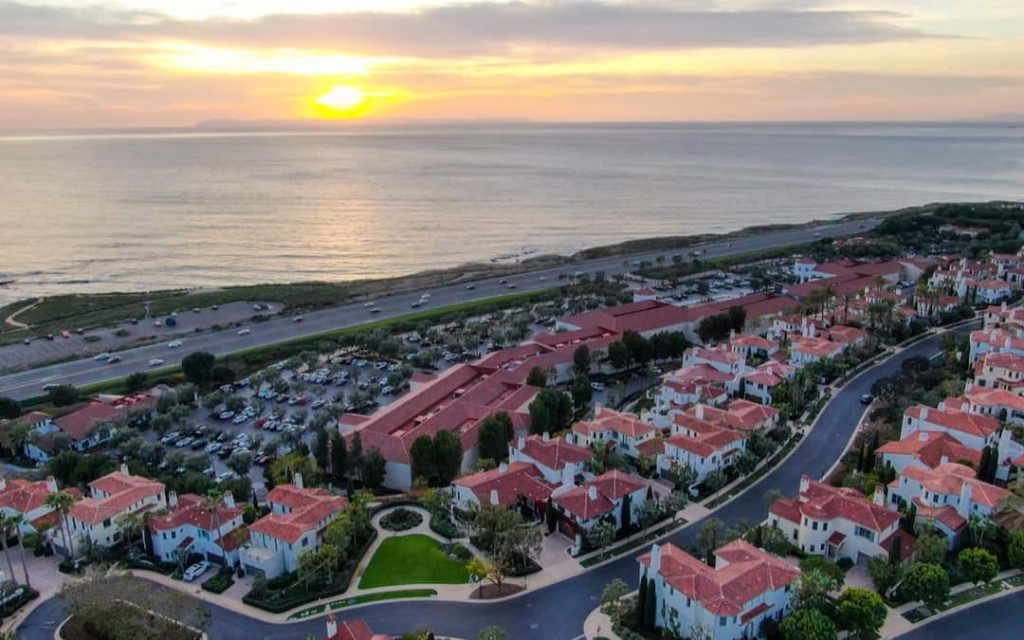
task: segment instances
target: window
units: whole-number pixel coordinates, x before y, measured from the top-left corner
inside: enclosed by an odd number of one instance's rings
[[[109,519],[105,519],[103,522],[103,527],[109,527],[111,524],[111,520]]]
[[[828,524],[827,522],[823,522],[822,525],[822,529],[823,531],[827,531],[828,529]]]
[[[875,541],[875,533],[870,530],[860,526],[856,526],[854,530],[855,535],[866,539],[870,541]]]
[[[726,626],[727,622],[727,618],[725,616],[721,616],[719,619],[719,625],[723,627]]]
[[[812,522],[812,529],[813,531],[817,531],[818,529],[818,525],[817,521],[813,521],[815,522]]]

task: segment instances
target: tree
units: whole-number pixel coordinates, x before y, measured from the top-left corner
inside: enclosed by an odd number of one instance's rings
[[[720,469],[715,469],[707,474],[704,481],[706,488],[713,493],[722,488],[727,483],[727,478],[724,472]]]
[[[646,625],[646,618],[645,613],[649,583],[645,574],[640,579],[636,604],[636,617],[639,627],[644,630],[649,630]]]
[[[542,388],[546,386],[548,381],[548,376],[546,370],[539,366],[535,366],[530,371],[526,380],[526,384],[533,386]]]
[[[967,548],[959,552],[959,557],[960,572],[966,580],[976,585],[989,582],[995,578],[999,570],[998,560],[989,550],[978,548]]]
[[[619,370],[625,369],[630,363],[630,352],[628,347],[620,339],[609,344],[608,349],[608,358],[609,362],[614,369]]]
[[[930,564],[941,564],[946,555],[948,545],[946,539],[940,532],[933,530],[929,530],[918,537],[915,545],[914,554],[915,562]]]
[[[184,358],[181,364],[182,372],[187,380],[199,387],[204,387],[212,381],[213,377],[213,369],[216,363],[216,359],[214,355],[206,352],[193,352]]]
[[[248,451],[236,451],[231,454],[226,463],[229,468],[239,476],[247,476],[251,467],[253,459],[252,453]]]
[[[71,507],[75,502],[75,498],[70,494],[64,491],[58,491],[47,496],[44,503],[53,510],[58,512],[60,517],[60,526],[63,539],[63,547],[68,558],[74,555],[72,548],[72,538],[70,534],[70,529],[67,520],[67,514]]]
[[[570,389],[573,405],[577,413],[581,413],[587,409],[593,397],[593,390],[589,378],[584,374],[580,374],[574,378]]]
[[[882,598],[876,593],[866,589],[855,587],[850,587],[843,592],[838,601],[837,610],[838,623],[841,628],[851,633],[849,637],[858,640],[876,640],[880,636],[879,631],[885,622],[888,610]]]
[[[835,640],[838,634],[834,622],[817,609],[800,608],[782,620],[779,630],[783,640]]]
[[[487,417],[480,423],[479,434],[479,454],[481,458],[490,459],[499,462],[508,459],[509,443],[514,436],[514,426],[510,417],[506,412],[500,412]]]
[[[125,512],[120,514],[114,519],[114,523],[121,534],[122,538],[129,549],[133,548],[133,541],[136,535],[143,533],[145,523],[141,514],[133,512]],[[142,539],[143,546],[145,544],[145,538],[143,534]]]
[[[362,480],[366,487],[372,489],[376,489],[381,486],[386,475],[386,460],[377,448],[372,448],[363,459],[360,467]]]
[[[829,603],[828,594],[841,588],[845,578],[845,574],[835,563],[828,559],[820,556],[809,556],[800,562],[801,573],[796,596],[799,607],[807,607],[817,609],[824,609]]]
[[[316,486],[319,482],[320,470],[312,459],[299,453],[291,453],[278,459],[271,464],[269,471],[275,485],[289,484],[294,481],[295,474],[302,473],[304,486],[309,487]]]
[[[48,395],[48,399],[51,404],[56,407],[66,406],[76,403],[79,398],[79,392],[77,388],[72,385],[66,384],[62,384],[49,390]]]
[[[1013,568],[1020,569],[1024,569],[1024,532],[1016,531],[1009,534],[1008,548],[1007,551],[1009,563]]]
[[[23,515],[18,513],[14,513],[7,517],[7,519],[17,535],[26,587],[31,588],[30,576],[27,565],[26,553],[24,537],[24,533],[22,526],[26,521]],[[3,640],[1,635],[0,640]],[[13,575],[10,577],[13,579]]]
[[[14,419],[21,415],[22,410],[20,402],[12,398],[4,396],[0,396],[0,419]]]
[[[125,389],[128,394],[132,394],[137,393],[146,389],[149,383],[149,379],[147,373],[143,372],[136,372],[129,375],[125,380]]]
[[[939,606],[948,598],[950,589],[949,577],[941,565],[930,563],[915,563],[907,573],[901,587],[904,594],[909,600],[919,600],[933,610]]]
[[[717,549],[722,539],[724,531],[724,522],[716,517],[712,517],[705,520],[699,533],[696,540],[696,544],[703,552],[708,559],[712,556],[714,550]]]
[[[333,479],[340,479],[344,477],[348,470],[348,453],[345,439],[339,433],[335,432],[331,434],[330,443],[330,468]]]
[[[462,466],[463,450],[461,439],[450,431],[442,430],[435,435],[433,442],[437,480],[442,485],[447,485],[458,476]]]
[[[884,595],[903,578],[903,574],[902,564],[897,563],[893,563],[879,556],[876,556],[869,559],[867,570],[877,592]]]
[[[628,531],[632,525],[632,507],[630,494],[626,493],[623,497],[620,512],[620,519],[621,527],[624,531]]]
[[[507,640],[507,636],[503,629],[497,626],[491,626],[483,629],[479,635],[479,640]]]
[[[592,361],[590,349],[585,343],[574,350],[573,358],[574,368],[577,374],[583,376],[587,375],[590,371]]]
[[[601,599],[601,611],[612,619],[613,623],[621,620],[628,612],[628,604],[623,600],[630,592],[630,588],[623,580],[616,578],[607,584],[602,592]],[[641,586],[643,587],[646,581],[642,577]]]
[[[568,395],[561,391],[550,388],[545,388],[540,391],[529,406],[529,411],[531,422],[530,432],[534,434],[551,433],[567,429],[572,418],[572,404]]]
[[[689,498],[685,491],[673,490],[665,498],[663,507],[670,515],[674,524],[679,512],[686,508],[689,502]]]
[[[593,548],[602,550],[602,558],[604,555],[604,551],[615,539],[616,531],[613,523],[606,521],[602,521],[593,527],[587,534],[587,541]]]
[[[414,440],[410,448],[411,469],[413,478],[422,478],[429,481],[437,476],[437,465],[435,457],[435,451],[433,439],[428,435],[421,435]]]
[[[15,580],[14,566],[12,561],[8,544],[8,540],[12,532],[12,520],[6,515],[0,514],[0,547],[2,550],[9,569],[8,579]]]
[[[324,469],[328,469],[331,463],[330,456],[330,436],[325,427],[316,430],[312,448],[313,457],[319,467]]]

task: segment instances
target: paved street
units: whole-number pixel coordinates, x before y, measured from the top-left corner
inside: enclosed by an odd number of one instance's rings
[[[1018,591],[1011,594],[987,601],[949,616],[939,618],[930,623],[917,626],[914,630],[899,636],[900,640],[973,640],[977,638],[984,638],[994,640],[1008,640],[1024,636],[1020,615],[1020,611],[1024,604],[1024,591]]]
[[[22,399],[41,395],[43,386],[50,383],[65,383],[80,386],[125,376],[131,373],[148,369],[147,362],[154,357],[164,360],[163,366],[177,365],[184,356],[195,351],[206,351],[219,356],[264,345],[387,318],[398,317],[412,312],[411,304],[419,300],[421,293],[430,293],[430,302],[423,309],[433,308],[517,292],[540,290],[558,285],[560,276],[565,277],[580,272],[591,274],[602,271],[610,276],[625,271],[623,263],[654,259],[657,255],[692,254],[692,248],[661,251],[596,260],[526,273],[507,277],[508,284],[499,284],[500,277],[478,281],[471,291],[462,284],[378,298],[377,305],[382,311],[374,315],[361,302],[305,314],[302,323],[286,317],[250,325],[251,333],[239,336],[236,328],[186,337],[182,348],[170,349],[163,343],[118,352],[123,361],[115,364],[98,363],[88,358],[0,376],[0,395]],[[878,222],[865,220],[763,234],[703,245],[702,259],[742,254],[774,247],[810,242],[820,237],[851,235],[873,226]],[[515,291],[509,289],[509,284],[516,285]]]
[[[365,618],[376,631],[399,634],[418,627],[428,627],[440,633],[466,638],[476,637],[481,628],[494,624],[502,626],[513,639],[538,637],[557,640],[569,640],[580,635],[585,618],[596,605],[602,589],[611,579],[620,578],[632,584],[637,578],[636,552],[577,576],[499,603],[420,601],[378,604],[343,612],[341,616]],[[797,491],[801,474],[821,477],[843,452],[864,409],[859,400],[876,379],[893,374],[905,359],[916,356],[931,356],[938,352],[939,338],[932,336],[856,377],[823,411],[817,424],[792,455],[778,468],[764,477],[748,491],[714,513],[728,525],[744,518],[752,522],[760,521],[767,513],[761,497],[767,489],[775,488],[790,496]],[[209,631],[210,640],[239,640],[257,638],[303,639],[309,633],[322,633],[322,620],[315,620],[289,625],[275,625],[211,605],[214,621]],[[55,603],[47,602],[40,606],[18,630],[28,640],[49,640],[60,613]],[[697,521],[670,536],[669,541],[679,545],[692,544],[703,522]]]

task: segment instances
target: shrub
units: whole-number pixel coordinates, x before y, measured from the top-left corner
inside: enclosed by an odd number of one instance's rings
[[[442,549],[449,557],[461,562],[468,562],[473,556],[472,552],[461,544],[455,543],[444,545],[443,544]]]
[[[382,517],[380,521],[381,527],[387,530],[399,532],[408,530],[418,526],[422,523],[423,517],[421,514],[406,508],[399,507]]]
[[[202,588],[213,593],[219,594],[225,591],[234,584],[233,570],[226,568],[220,571],[214,576],[202,583]]]
[[[430,523],[430,527],[433,532],[448,539],[456,539],[462,537],[460,530],[453,524],[447,515],[441,516],[436,515],[431,517]]]
[[[853,560],[848,557],[843,557],[836,562],[837,566],[845,572],[852,568],[854,564]]]

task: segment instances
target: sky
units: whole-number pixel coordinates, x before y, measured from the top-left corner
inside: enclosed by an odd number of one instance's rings
[[[1024,0],[475,0],[0,0],[0,130],[106,127],[191,126],[202,121],[331,119],[349,122],[426,121],[663,121],[950,120],[1024,117]]]

